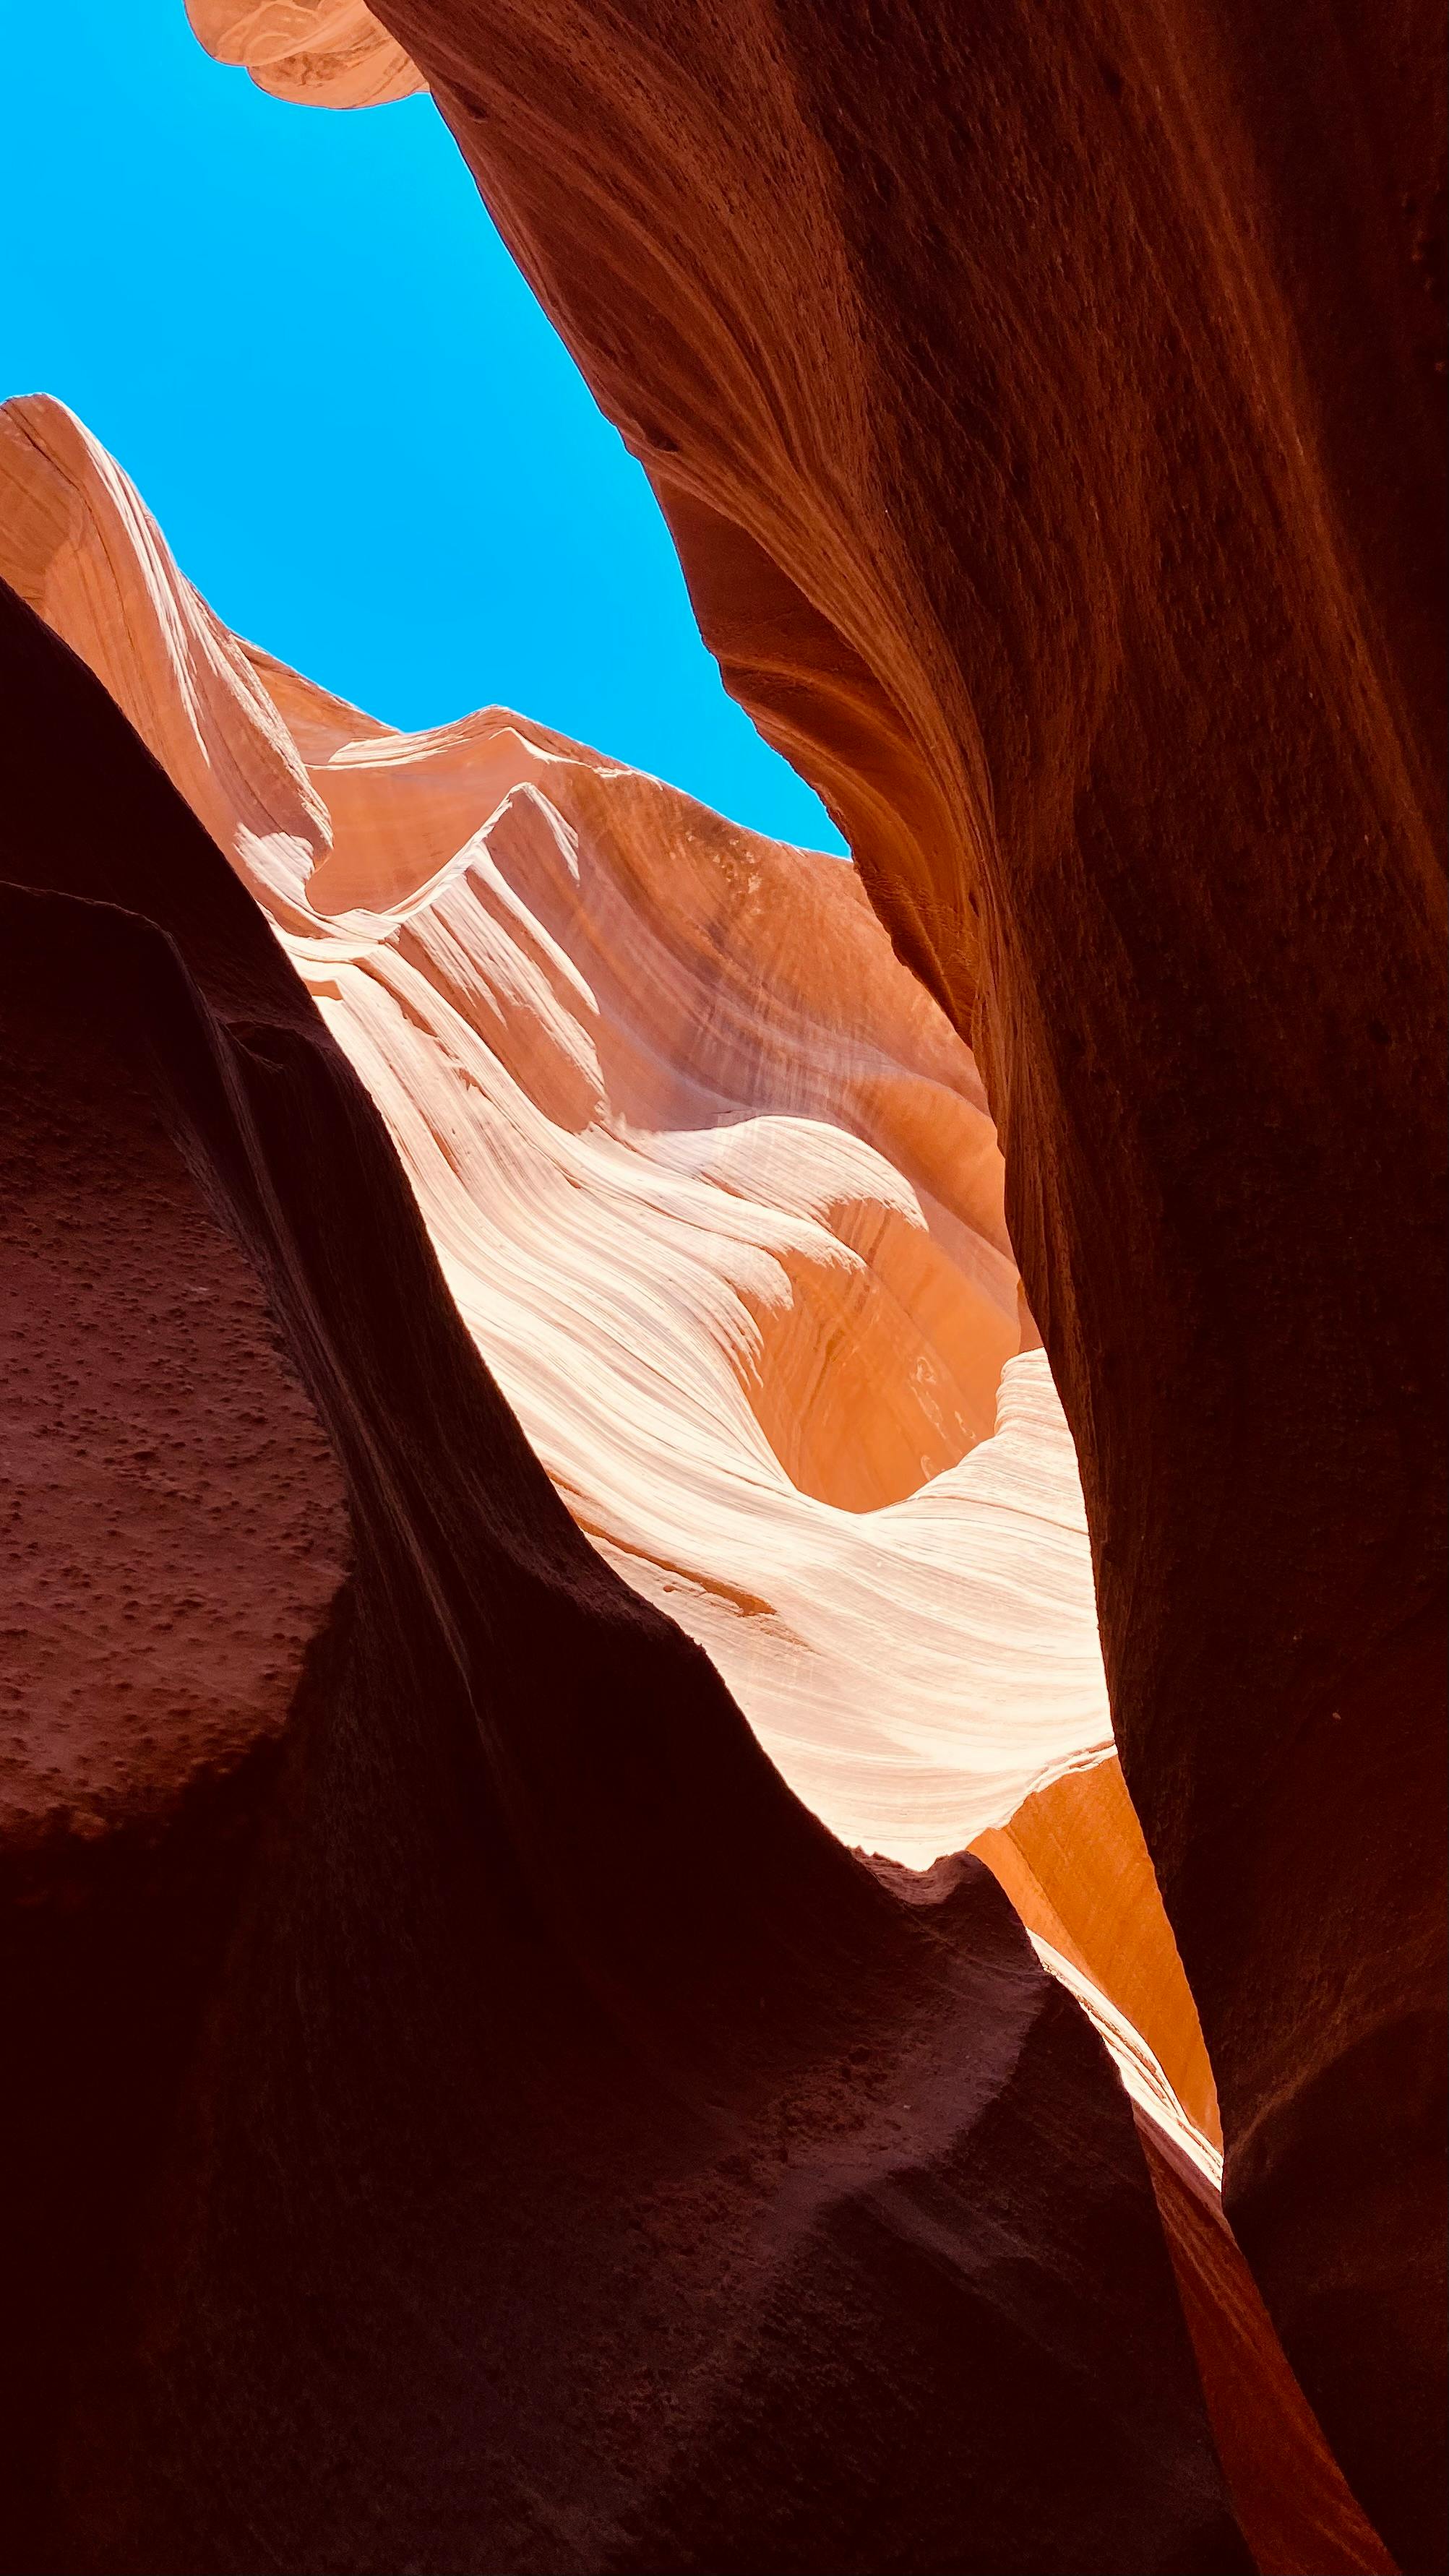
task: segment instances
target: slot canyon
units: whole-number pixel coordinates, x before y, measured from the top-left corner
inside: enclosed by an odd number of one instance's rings
[[[91,425],[46,391],[0,402],[5,1573],[3,2569],[11,2576],[1031,2576],[1431,2576],[1445,2567],[1444,136],[1442,31],[1420,0],[1081,0],[185,0],[195,42],[282,101],[351,114],[429,92],[516,264],[652,486],[725,685],[839,823],[850,858],[790,847],[508,707],[403,732],[232,631]]]

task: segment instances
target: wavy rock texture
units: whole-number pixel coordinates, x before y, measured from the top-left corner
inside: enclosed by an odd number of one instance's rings
[[[29,1304],[89,1445],[47,1449],[52,1385],[20,1381],[13,1400],[37,1462],[19,1492],[19,1548],[50,1546],[65,1515],[102,1640],[173,1599],[192,1571],[146,1453],[188,1437],[186,1505],[219,1510],[212,1585],[229,1647],[189,1768],[166,1747],[159,1690],[125,1777],[35,1866],[4,1927],[12,2084],[30,2116],[4,2129],[9,2423],[28,2477],[6,2544],[17,2569],[851,2569],[1237,2569],[1250,2563],[1226,2503],[1147,2168],[1112,2063],[977,1861],[903,1903],[792,1798],[698,1647],[611,1572],[562,1505],[464,1331],[381,1120],[241,880],[87,669],[7,587],[0,594],[0,709],[9,881],[4,890],[7,1219],[26,1234]],[[265,1613],[251,1539],[271,1558],[310,1499],[316,1551]],[[261,1759],[231,1762],[243,1690],[259,1721]],[[163,1687],[198,1695],[182,1634]]]
[[[1204,2027],[1223,2115],[1227,2204],[1283,2338],[1364,2502],[1408,2564],[1443,2563],[1443,1136],[1442,622],[1443,100],[1438,24],[1424,8],[1100,0],[1054,20],[1021,0],[879,9],[872,0],[385,0],[377,15],[431,85],[503,233],[661,496],[708,640],[735,692],[830,801],[897,947],[976,1046],[1007,1157],[1009,1227],[1081,1460],[1117,1746]]]
[[[989,1379],[1017,1334],[995,1156],[968,1054],[890,955],[843,867],[736,833],[683,798],[497,714],[415,740],[382,729],[229,635],[179,574],[127,480],[62,407],[33,398],[0,411],[4,569],[99,673],[225,847],[386,1119],[458,1303],[573,1511],[628,1576],[710,1645],[788,1778],[827,1820],[914,1859],[993,1812],[1011,1820],[976,1844],[1115,2055],[1133,2100],[1232,2494],[1260,2567],[1305,2573],[1390,2566],[1347,2494],[1246,2277],[1215,2192],[1216,2105],[1200,2034],[1117,1764],[1098,1760],[1017,1803],[1052,1720],[1058,1765],[1089,1753],[1101,1694],[1071,1453],[1039,1351],[1006,1361],[1001,1425],[919,1493],[905,1546],[890,1493],[929,1469],[989,1425]],[[135,1772],[112,1813],[72,1800],[70,1830],[129,1848],[150,1811],[175,1841],[194,1773],[244,1818],[297,1682],[296,1659],[270,1664],[278,1712],[198,1754],[165,1709],[137,1731],[133,1659],[97,1677],[110,1730],[72,1726],[78,1756],[123,1743]],[[155,1423],[131,1388],[128,1450],[101,1454],[98,1527],[114,1546],[117,1484],[154,1481]],[[172,1633],[176,1559],[165,1528],[141,1557],[159,1591],[152,1611],[127,1564],[126,1616]],[[260,1459],[198,1449],[197,1466],[246,1522]],[[333,1511],[307,1533],[325,1606],[348,1553]],[[919,1883],[885,1872],[898,1891],[959,1907],[968,1862]],[[952,1622],[932,1664],[909,1654],[924,1604]],[[130,1337],[175,1372],[159,1311]],[[214,1415],[231,1407],[231,1377],[195,1360]],[[283,1498],[271,1411],[247,1408]],[[741,1564],[776,1591],[748,1614],[736,1590]],[[853,1616],[865,1681],[829,1633]],[[143,1245],[154,1231],[150,1197],[125,1183]],[[44,1817],[57,1799],[32,1764],[29,1807]],[[327,1482],[297,1423],[306,1491]]]
[[[1,570],[99,675],[248,883],[388,1124],[461,1312],[573,1514],[625,1575],[708,1648],[788,1782],[841,1838],[919,1867],[973,1839],[1027,1921],[1105,1990],[1158,2054],[1203,2137],[1221,2143],[1201,2039],[1109,1741],[1085,1531],[1070,1444],[1039,1348],[1016,1355],[1017,1287],[1000,1212],[1000,1164],[969,1054],[890,952],[847,867],[743,834],[676,793],[495,712],[414,740],[372,723],[229,634],[178,571],[133,486],[63,406],[33,397],[0,408]],[[1069,1824],[1021,1866],[1046,1782],[1066,1770]]]
[[[462,1314],[570,1509],[629,1578],[705,1644],[789,1782],[842,1838],[921,1866],[1009,1817],[1027,1793],[1111,1745],[1085,1528],[1071,1446],[1040,1350],[1018,1356],[1017,1281],[1001,1213],[1001,1163],[970,1054],[890,951],[847,866],[740,832],[686,798],[496,710],[417,738],[378,726],[236,640],[183,580],[125,476],[61,406],[32,398],[0,411],[1,569],[97,672],[248,883],[387,1121]]]

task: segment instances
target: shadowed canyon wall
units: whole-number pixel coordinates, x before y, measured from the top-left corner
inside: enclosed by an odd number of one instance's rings
[[[261,911],[99,684],[7,587],[0,596],[6,843],[6,1224],[29,1262],[18,1346],[49,1365],[6,1381],[23,1471],[11,1544],[21,1558],[64,1543],[97,1650],[89,1739],[38,1689],[7,1802],[6,2061],[27,2117],[6,2129],[7,2414],[25,2476],[7,2489],[6,2560],[17,2568],[842,2568],[1243,2568],[1146,2165],[1111,2061],[978,1862],[903,1902],[794,1801],[698,1648],[606,1567],[559,1502],[464,1332],[384,1129]],[[194,1668],[176,1530],[199,1505],[219,1515],[204,1585],[227,1649],[210,1690]],[[284,1592],[259,1596],[255,1578],[308,1504],[312,1531]],[[1055,2427],[1052,2479],[1032,2475],[1044,2411]],[[180,1452],[193,1493],[151,1472]]]
[[[1015,1341],[1014,1278],[999,1227],[999,1165],[965,1049],[891,955],[844,868],[740,834],[674,793],[495,711],[417,738],[380,727],[227,633],[184,579],[128,481],[60,405],[28,399],[0,411],[0,567],[93,667],[216,836],[386,1121],[449,1286],[575,1517],[715,1654],[787,1778],[828,1821],[909,1859],[995,1815],[977,1845],[1106,2042],[1129,2094],[1230,2491],[1258,2567],[1291,2576],[1392,2566],[1344,2488],[1243,2268],[1217,2199],[1216,2102],[1196,2019],[1116,1762],[1101,1758],[1101,1691],[1072,1458],[1039,1350],[1006,1359],[999,1425],[963,1391]],[[132,1165],[135,1113],[94,1085],[70,1106],[76,1148],[95,1125],[112,1218],[103,1254],[86,1222],[86,1156],[59,1160],[72,1196],[32,1184],[14,1327],[25,1505],[16,1544],[41,1588],[17,1637],[68,1689],[18,1666],[29,1726],[5,1840],[28,1897],[28,2052],[42,2065],[63,2030],[73,2076],[57,2097],[82,2140],[102,2102],[121,2168],[88,2194],[111,2268],[126,2277],[148,2169],[166,2166],[172,2051],[200,2006],[280,1755],[311,1782],[318,1682],[298,1694],[298,1660],[356,1553],[325,1445],[236,1374],[247,1351],[203,1257]],[[344,2492],[325,2530],[262,2480],[256,2507],[284,2550],[355,2548],[359,2515],[414,2548],[418,2505],[392,2491],[397,2458],[346,2459],[367,2385],[354,2360],[331,2389]],[[272,1697],[219,1701],[194,1644],[223,1609],[206,1569],[216,1519],[226,1520],[241,1617],[258,1623]],[[71,2227],[69,2299],[45,2280],[59,2378],[96,2344],[95,2241]],[[225,2556],[224,2466],[195,2415],[180,2454],[196,2548]],[[118,2529],[173,2531],[157,2494],[118,2506],[113,2469],[95,2482],[68,2545],[114,2561]],[[891,1890],[940,1924],[975,1925],[969,1861],[916,1877],[880,1864]],[[11,2199],[63,2205],[69,2166],[41,2121]],[[500,2526],[474,2467],[435,2511],[475,2549]],[[365,1289],[389,1236],[394,1197],[333,1242]],[[491,2303],[519,2254],[511,2199],[474,2249]],[[531,2382],[503,2443],[549,2440],[558,2401]],[[127,845],[91,857],[140,900],[157,900],[144,857]],[[174,2378],[111,2358],[117,2389],[141,2413]],[[35,1428],[66,1389],[67,1471],[54,1476]],[[315,1600],[266,1583],[268,1555],[318,1567]],[[847,2546],[930,2553],[929,2516],[885,2543],[869,2520]],[[942,2565],[985,2546],[982,2502],[957,2515]],[[654,1781],[659,1831],[691,1834],[689,1793]],[[630,2367],[658,2373],[647,2315],[620,2321]],[[234,2315],[220,2345],[221,2386],[251,2387]],[[50,1030],[52,1126],[76,1048]],[[405,2412],[435,2380],[411,2347],[399,2363]],[[376,2075],[352,2068],[355,2126],[371,2135]],[[148,2046],[122,2076],[136,2034],[125,1977],[147,1994]],[[84,2369],[67,2453],[97,2439]],[[554,2294],[529,2256],[520,2293],[535,2316]],[[902,1479],[919,1486],[905,1546],[892,1544]],[[485,2164],[506,2082],[463,2159]],[[250,2404],[287,2385],[287,2360],[263,2365]],[[353,2312],[331,2285],[318,2293],[329,2334]],[[331,2184],[312,2182],[318,2217],[346,2227]],[[933,1607],[946,1642],[923,1660],[917,1633]],[[76,1672],[77,1613],[103,1651]],[[840,2544],[827,2522],[783,2563]],[[352,1391],[359,1428],[377,1437],[365,1380]],[[284,2296],[273,2320],[290,2354],[297,2324]],[[293,1522],[256,1510],[270,1478]],[[197,2106],[228,2127],[204,2071]],[[42,2421],[67,2409],[40,2373]],[[762,1403],[765,1355],[780,1367],[776,1400]]]
[[[1163,0],[1046,15],[1015,0],[973,10],[762,0],[723,13],[697,0],[389,0],[377,14],[432,86],[502,231],[658,491],[728,685],[830,802],[899,950],[974,1044],[1006,1155],[1008,1223],[1081,1459],[1116,1740],[1206,2034],[1224,2117],[1228,2202],[1275,2318],[1362,2498],[1410,2564],[1442,2557],[1443,2006],[1442,707],[1442,92],[1437,24],[1422,7],[1260,10]]]
[[[178,571],[123,475],[55,404],[0,412],[4,809],[9,1705],[0,1808],[9,2125],[6,2566],[59,2568],[1189,2569],[1414,2570],[1443,2564],[1442,85],[1419,8],[1087,7],[549,0],[192,0],[200,38],[278,95],[348,108],[432,87],[510,244],[657,488],[727,682],[837,813],[857,867],[780,849],[506,710],[401,737],[227,633]]]

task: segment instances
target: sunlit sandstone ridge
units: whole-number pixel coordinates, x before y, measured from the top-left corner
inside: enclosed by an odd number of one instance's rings
[[[245,879],[388,1122],[463,1315],[570,1508],[626,1575],[706,1644],[789,1781],[844,1839],[920,1866],[1006,1820],[1031,1790],[1110,1751],[1089,1559],[1071,1444],[1039,1349],[1018,1356],[1017,1280],[1001,1213],[1001,1163],[970,1053],[890,951],[847,865],[742,833],[683,796],[496,710],[415,738],[376,724],[232,637],[185,582],[125,476],[58,404],[24,399],[0,411],[1,569],[98,672]]]
[[[1071,1446],[1040,1350],[1018,1354],[1017,1284],[1000,1213],[1000,1162],[968,1051],[889,951],[846,866],[740,832],[683,796],[495,711],[417,738],[376,725],[224,630],[177,569],[128,479],[61,405],[29,398],[0,410],[1,569],[98,672],[233,860],[386,1118],[463,1315],[571,1510],[624,1574],[707,1647],[791,1785],[844,1840],[919,1867],[995,1828],[983,1849],[1030,1923],[1102,1988],[1155,2049],[1199,2133],[1217,2141],[1217,2108],[1193,2013],[1111,1751],[1085,1532]],[[1007,1829],[1053,1813],[1049,1783],[1089,1767],[1068,1794],[1077,1829],[1032,1870]]]
[[[728,685],[828,798],[896,944],[974,1043],[1006,1152],[1009,1227],[1081,1460],[1117,1746],[1205,2029],[1223,2109],[1228,2202],[1276,2317],[1364,2499],[1407,2561],[1443,2559],[1443,1521],[1442,990],[1444,157],[1439,18],[1426,8],[1099,0],[1057,19],[1020,0],[822,8],[816,0],[385,0],[377,15],[431,85],[503,233],[656,487]]]
[[[497,712],[415,739],[379,727],[226,632],[179,573],[126,478],[61,406],[32,398],[0,412],[0,568],[98,672],[228,853],[389,1123],[459,1305],[571,1508],[626,1576],[708,1645],[786,1776],[837,1831],[918,1862],[990,1825],[978,1846],[1109,2043],[1132,2096],[1235,2500],[1261,2566],[1287,2576],[1388,2565],[1342,2488],[1225,2229],[1213,2182],[1216,2106],[1195,2018],[1116,1763],[1103,1757],[1101,1681],[1072,1455],[1039,1350],[1016,1356],[1016,1287],[999,1214],[999,1166],[968,1053],[888,950],[844,867],[740,834],[685,799]],[[177,1797],[200,1760],[237,1765],[277,1723],[244,1700],[205,1747],[175,1717],[138,1737],[136,1708],[101,1716],[124,1673],[101,1663],[44,1732],[36,1699],[33,1793],[55,1828],[96,1837]],[[338,1543],[317,1531],[300,1572],[326,1580]]]
[[[133,486],[61,405],[31,398],[0,411],[1,568],[99,673],[236,864],[387,1119],[464,1316],[574,1514],[626,1575],[706,1645],[790,1783],[843,1839],[918,1866],[1008,1821],[1055,1777],[1108,1762],[1110,1739],[1075,1461],[1041,1352],[1015,1352],[1018,1291],[1000,1214],[1000,1163],[968,1051],[889,951],[846,866],[740,833],[686,798],[496,712],[413,739],[372,723],[224,631],[176,568]],[[1106,1830],[1062,1845],[1035,1906],[1006,1831],[987,1850],[1029,1920],[1098,1980],[1156,2048],[1200,2131],[1217,2137],[1212,2081],[1114,1763],[1070,1793]]]

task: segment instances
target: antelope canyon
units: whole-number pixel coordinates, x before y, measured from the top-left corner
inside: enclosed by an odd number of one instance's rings
[[[517,262],[653,485],[727,686],[830,806],[853,857],[788,848],[509,708],[401,733],[231,630],[197,591],[125,471],[62,401],[27,392],[0,405],[7,1713],[0,1821],[7,2041],[3,2566],[22,2571],[518,2571],[518,2576],[1082,2576],[1416,2576],[1444,2565],[1442,130],[1436,29],[1417,5],[1096,0],[1074,14],[933,0],[186,0],[199,43],[281,101],[354,111],[430,91]]]

